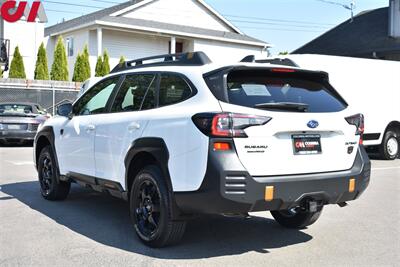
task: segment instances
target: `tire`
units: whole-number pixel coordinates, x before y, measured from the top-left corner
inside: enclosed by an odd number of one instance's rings
[[[69,193],[71,184],[69,182],[59,181],[59,172],[52,150],[50,146],[47,146],[41,150],[38,161],[38,174],[40,186],[41,195],[47,200],[54,201],[61,200],[65,200]]]
[[[400,144],[399,139],[400,141],[400,137],[398,133],[392,130],[388,130],[385,134],[381,145],[380,146],[379,150],[380,154],[380,158],[386,160],[394,160],[399,156]]]
[[[156,165],[149,165],[142,170],[136,177],[133,183],[130,194],[130,214],[136,234],[143,243],[148,246],[158,248],[178,243],[181,239],[185,231],[186,225],[186,221],[174,221],[172,218],[172,193],[168,188],[161,171]]]
[[[316,222],[320,216],[322,212],[322,208],[319,208],[321,209],[315,212],[297,211],[271,211],[271,213],[275,220],[282,226],[287,228],[302,229]]]

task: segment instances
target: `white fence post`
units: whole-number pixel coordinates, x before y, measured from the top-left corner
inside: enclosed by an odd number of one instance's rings
[[[54,84],[52,84],[52,104],[53,108],[52,112],[53,114],[51,115],[55,116],[56,112],[55,114],[55,100],[56,102],[55,97],[55,91]]]

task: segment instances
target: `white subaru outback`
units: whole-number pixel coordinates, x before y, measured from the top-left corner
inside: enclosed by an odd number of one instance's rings
[[[227,66],[213,64],[203,52],[174,55],[165,55],[131,61],[116,67],[111,74],[94,85],[72,104],[66,104],[59,107],[57,116],[45,122],[36,136],[34,155],[43,197],[49,200],[62,200],[66,198],[73,182],[129,201],[129,210],[136,233],[145,244],[154,247],[162,247],[179,241],[184,233],[186,220],[197,214],[245,214],[249,212],[269,210],[278,223],[288,228],[302,228],[312,224],[318,219],[325,204],[345,206],[347,201],[357,199],[367,187],[370,179],[370,162],[361,144],[364,125],[362,114],[351,114],[345,101],[329,83],[327,73],[301,69],[284,60],[256,61],[251,56],[236,64]]]

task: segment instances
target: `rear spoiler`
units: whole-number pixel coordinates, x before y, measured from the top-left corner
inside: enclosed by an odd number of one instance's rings
[[[267,59],[257,60],[256,59],[254,55],[250,55],[245,57],[239,62],[246,63],[263,63],[277,65],[288,66],[295,67],[299,67],[293,60],[286,58],[271,58]]]

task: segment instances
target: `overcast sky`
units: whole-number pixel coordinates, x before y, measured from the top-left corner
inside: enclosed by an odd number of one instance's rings
[[[352,2],[348,0],[241,0],[204,0],[210,5],[224,16],[245,33],[249,35],[267,42],[275,46],[270,50],[274,55],[282,51],[292,51],[310,41],[340,23],[350,18],[350,11],[340,4],[347,6]],[[81,15],[99,10],[102,7],[108,7],[116,3],[126,2],[123,0],[87,0],[83,1],[79,0],[43,0],[49,20],[48,26],[66,19],[70,19]],[[355,15],[363,11],[388,6],[389,0],[358,0],[356,1]],[[93,7],[86,7],[74,6],[74,4],[88,5]]]

